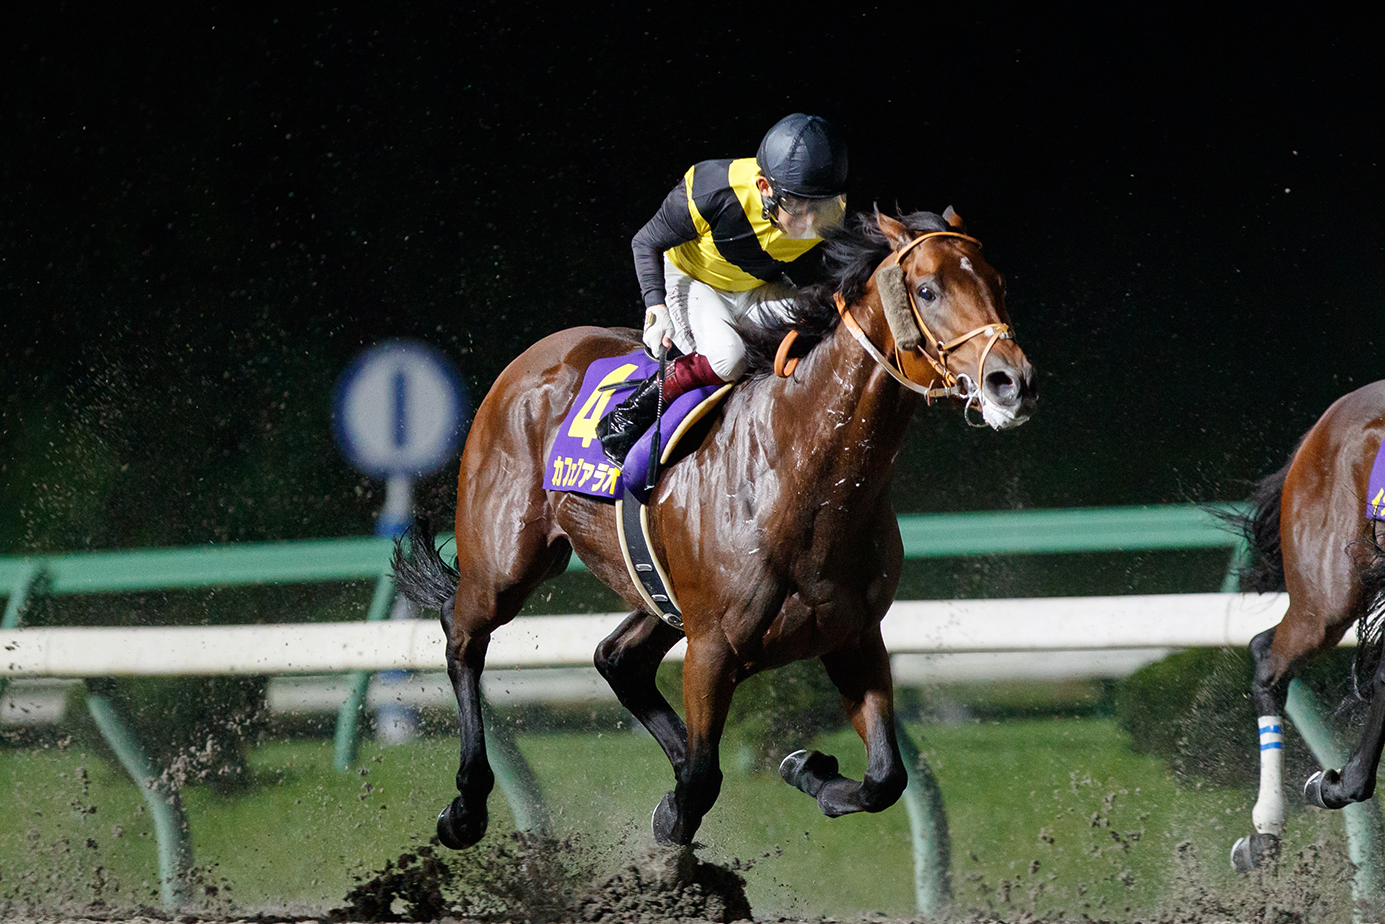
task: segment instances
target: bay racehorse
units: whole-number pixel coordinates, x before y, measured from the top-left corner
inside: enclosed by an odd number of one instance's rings
[[[483,837],[494,776],[485,756],[479,681],[492,632],[512,620],[539,583],[563,572],[573,552],[634,610],[595,651],[595,664],[625,706],[652,734],[673,766],[676,784],[653,813],[654,836],[662,843],[688,845],[721,789],[718,746],[735,689],[760,670],[820,657],[868,751],[863,782],[840,776],[835,758],[816,752],[796,751],[780,767],[784,778],[813,797],[828,816],[885,809],[897,800],[907,781],[895,735],[890,667],[880,627],[901,575],[902,546],[889,489],[895,459],[922,392],[954,401],[998,430],[1019,425],[1031,415],[1036,396],[1030,364],[1011,336],[1001,279],[951,210],[944,214],[863,217],[825,246],[831,281],[806,292],[781,331],[745,332],[753,373],[731,392],[693,455],[664,471],[649,502],[650,532],[681,606],[688,645],[684,664],[682,720],[655,686],[656,668],[683,633],[648,612],[626,569],[611,502],[544,489],[545,456],[592,360],[629,353],[640,346],[639,332],[586,327],[557,332],[529,348],[503,371],[476,412],[460,463],[455,521],[457,565],[445,565],[426,532],[416,536],[409,560],[397,549],[396,576],[403,594],[425,607],[441,607],[448,670],[459,706],[461,747],[457,797],[438,816],[438,838],[451,849],[469,846]],[[773,374],[769,358],[790,331],[797,332],[798,366],[787,376]]]
[[[1290,680],[1308,657],[1337,645],[1353,622],[1358,623],[1358,645],[1352,668],[1354,695],[1370,703],[1361,737],[1343,768],[1316,771],[1305,783],[1304,799],[1320,808],[1337,809],[1372,797],[1385,736],[1385,665],[1381,658],[1381,618],[1385,603],[1385,554],[1380,544],[1385,525],[1369,516],[1372,511],[1383,514],[1384,495],[1372,499],[1368,493],[1374,460],[1385,436],[1385,380],[1367,385],[1338,399],[1307,432],[1285,467],[1257,484],[1241,528],[1257,553],[1257,561],[1242,579],[1243,590],[1259,592],[1288,591],[1288,610],[1278,625],[1257,635],[1249,645],[1255,667],[1251,693],[1259,718],[1261,765],[1260,794],[1251,814],[1256,833],[1238,840],[1232,850],[1232,866],[1245,872],[1276,856],[1285,818],[1282,784],[1282,719]]]

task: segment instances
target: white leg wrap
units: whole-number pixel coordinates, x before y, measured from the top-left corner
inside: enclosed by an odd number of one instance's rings
[[[1282,788],[1283,746],[1282,719],[1278,716],[1262,716],[1258,718],[1261,774],[1258,799],[1252,811],[1252,820],[1257,833],[1278,836],[1282,834],[1285,816],[1285,804]]]

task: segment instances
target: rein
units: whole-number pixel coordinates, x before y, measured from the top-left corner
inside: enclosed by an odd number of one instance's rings
[[[935,399],[957,397],[965,399],[968,407],[980,403],[982,374],[985,362],[997,341],[1014,339],[1011,325],[1000,323],[986,324],[947,341],[940,340],[931,331],[918,308],[911,289],[905,285],[910,311],[924,338],[917,348],[908,352],[911,357],[920,356],[927,361],[934,374],[926,383],[916,381],[905,372],[904,354],[896,343],[894,363],[874,345],[854,317],[841,292],[834,293],[834,301],[844,324],[871,357],[906,388],[924,395],[930,405]],[[958,347],[979,336],[988,338],[977,365],[977,372],[974,378],[964,373],[954,373],[949,366],[949,357]],[[956,237],[980,245],[978,240],[962,233],[950,231],[935,231],[921,234],[891,256],[890,265],[897,266],[911,250],[929,238]],[[936,357],[925,350],[925,343],[930,344],[936,353]]]

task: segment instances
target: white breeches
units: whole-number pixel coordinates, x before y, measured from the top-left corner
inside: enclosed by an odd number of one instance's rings
[[[734,381],[744,374],[746,366],[744,343],[734,326],[737,322],[749,324],[769,324],[787,317],[798,292],[797,288],[787,283],[768,283],[751,290],[738,292],[716,289],[683,273],[665,256],[664,262],[667,305],[674,330],[671,340],[685,353],[696,351],[702,353],[713,370],[725,381]]]

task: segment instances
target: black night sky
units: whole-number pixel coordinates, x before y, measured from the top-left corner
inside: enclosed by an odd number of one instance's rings
[[[502,366],[538,337],[573,324],[636,325],[641,315],[628,242],[692,161],[751,154],[771,123],[792,110],[820,113],[844,125],[851,145],[852,208],[958,209],[1007,279],[1018,339],[1040,371],[1041,404],[1033,421],[1012,434],[967,429],[955,410],[920,410],[896,480],[898,508],[909,512],[1239,499],[1249,480],[1280,466],[1301,434],[1334,397],[1380,376],[1385,279],[1380,50],[1360,22],[1320,13],[1273,17],[1263,6],[1181,20],[1156,5],[1143,12],[982,4],[842,5],[826,16],[805,5],[584,9],[517,2],[465,5],[294,6],[36,4],[10,16],[0,50],[0,553],[364,533],[380,503],[378,486],[352,472],[331,443],[330,392],[337,375],[361,348],[396,335],[427,339],[454,358],[478,401]],[[454,469],[431,478],[426,503],[444,507]]]

